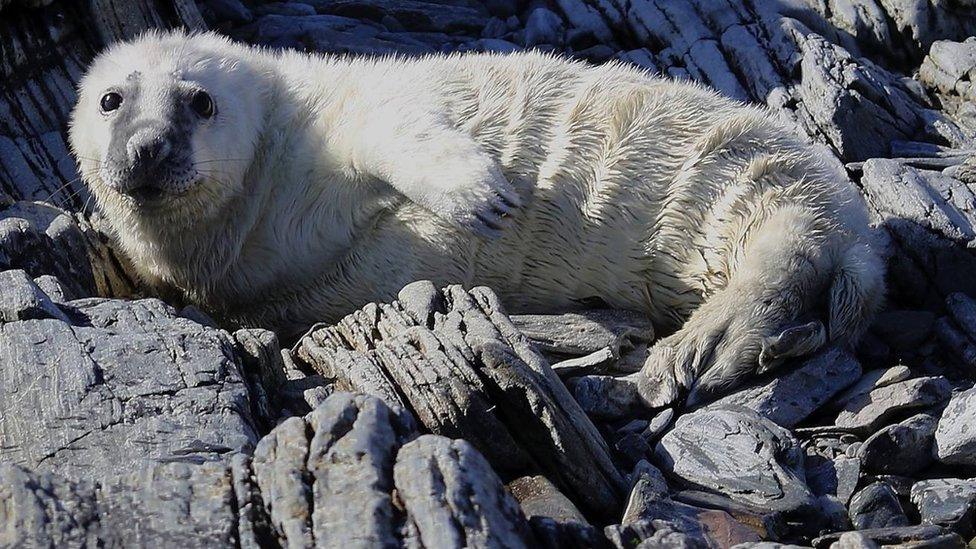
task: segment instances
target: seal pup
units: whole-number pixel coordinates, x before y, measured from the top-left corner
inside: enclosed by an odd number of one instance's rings
[[[866,207],[843,173],[766,110],[725,98],[699,85],[660,78],[617,62],[596,66],[543,53],[436,55],[418,58],[352,58],[262,49],[233,42],[217,34],[150,33],[99,54],[83,79],[70,125],[70,143],[83,176],[137,274],[151,288],[171,290],[227,322],[263,326],[291,335],[316,322],[331,322],[369,302],[390,300],[404,284],[419,279],[493,287],[511,312],[557,312],[595,298],[609,306],[646,312],[660,335],[645,366],[640,393],[649,405],[666,404],[690,389],[693,401],[708,398],[789,357],[808,352],[829,341],[851,344],[863,332],[883,296],[883,266],[871,247]]]

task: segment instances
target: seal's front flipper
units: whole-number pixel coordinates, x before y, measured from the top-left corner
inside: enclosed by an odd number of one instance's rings
[[[777,368],[785,359],[810,354],[821,348],[827,341],[827,331],[823,323],[819,321],[812,321],[805,324],[789,327],[776,335],[763,338],[757,373],[762,374]]]
[[[487,237],[499,237],[521,204],[520,195],[502,173],[501,166],[469,135],[451,127],[435,115],[405,108],[392,110],[388,107],[364,116],[361,124],[351,129],[351,162],[355,169],[373,178],[384,181],[406,197],[445,221]]]

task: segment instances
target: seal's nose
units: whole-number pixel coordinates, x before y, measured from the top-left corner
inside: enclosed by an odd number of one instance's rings
[[[169,141],[162,132],[149,128],[145,128],[133,134],[128,141],[126,147],[127,156],[133,168],[138,171],[146,170],[156,167],[169,155],[171,148]]]

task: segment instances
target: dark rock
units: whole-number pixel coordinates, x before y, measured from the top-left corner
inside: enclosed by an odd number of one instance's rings
[[[204,0],[201,5],[210,10],[215,20],[220,21],[227,21],[239,24],[252,21],[254,17],[250,10],[239,0]]]
[[[647,501],[639,511],[637,519],[623,523],[623,528],[634,527],[636,532],[646,531],[648,522],[653,528],[655,534],[650,537],[641,536],[640,540],[652,547],[659,547],[653,543],[662,543],[662,538],[667,539],[673,537],[693,547],[728,547],[742,543],[759,541],[760,538],[756,531],[740,523],[725,511],[701,508],[667,499]],[[648,544],[649,539],[655,541]]]
[[[671,431],[662,438],[657,447],[657,455],[664,471],[684,483],[723,494],[734,500],[768,509],[785,512],[810,509],[815,505],[813,496],[804,482],[803,455],[797,442],[790,433],[768,420],[745,408],[709,409],[682,416]]]
[[[972,421],[976,414],[976,388],[954,395],[943,412],[936,431],[934,449],[939,460],[944,463],[962,465],[976,466],[976,424]]]
[[[891,310],[881,313],[872,325],[871,330],[876,334],[891,348],[897,350],[913,350],[926,341],[931,334],[936,315],[930,311],[912,310]]]
[[[835,423],[837,426],[868,431],[873,431],[897,414],[909,411],[922,409],[944,403],[951,394],[951,386],[947,380],[941,376],[916,378],[875,389],[866,394],[850,399],[839,414]]]
[[[925,414],[918,414],[900,423],[886,427],[869,437],[858,450],[858,456],[865,469],[869,472],[908,475],[926,468],[932,461],[932,449],[938,418]]]
[[[782,427],[791,428],[817,410],[836,394],[856,381],[861,375],[861,367],[852,355],[838,348],[832,348],[806,360],[792,371],[778,372],[774,379],[734,393],[715,402],[708,408],[721,408],[731,406],[743,406],[753,410]]]
[[[867,486],[854,495],[851,500],[849,511],[851,522],[855,528],[860,530],[869,529],[908,526],[910,523],[904,512],[894,491],[884,483],[877,482]]]
[[[307,16],[316,14],[314,6],[299,2],[269,2],[254,7],[251,11],[257,16],[272,15],[297,16]]]
[[[976,301],[962,293],[955,293],[948,296],[945,302],[949,315],[939,319],[936,325],[936,332],[940,343],[953,356],[971,369],[976,369]]]
[[[829,495],[837,497],[843,503],[848,502],[856,487],[860,478],[861,464],[860,460],[843,456],[830,459],[818,455],[813,456],[807,455],[805,460],[806,468],[806,481],[812,492],[818,496]]]
[[[551,11],[542,7],[533,10],[529,15],[526,21],[524,43],[526,47],[531,47],[545,44],[560,45],[563,40],[564,26],[561,18]]]
[[[642,516],[642,510],[651,502],[663,499],[668,499],[669,490],[668,485],[661,471],[646,461],[643,460],[637,463],[631,476],[632,486],[623,515],[621,523],[626,524],[640,520]]]
[[[917,507],[923,523],[948,527],[966,539],[971,539],[976,533],[976,479],[963,480],[950,478],[948,479],[926,480],[915,483],[911,489],[911,501]]]

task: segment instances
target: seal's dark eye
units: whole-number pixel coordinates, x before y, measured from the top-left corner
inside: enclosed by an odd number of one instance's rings
[[[122,104],[123,98],[118,92],[109,92],[102,96],[100,103],[101,110],[106,113],[114,111]]]
[[[209,118],[213,116],[214,112],[214,104],[212,98],[205,91],[197,91],[193,96],[190,103],[191,108],[200,116],[204,118]]]

